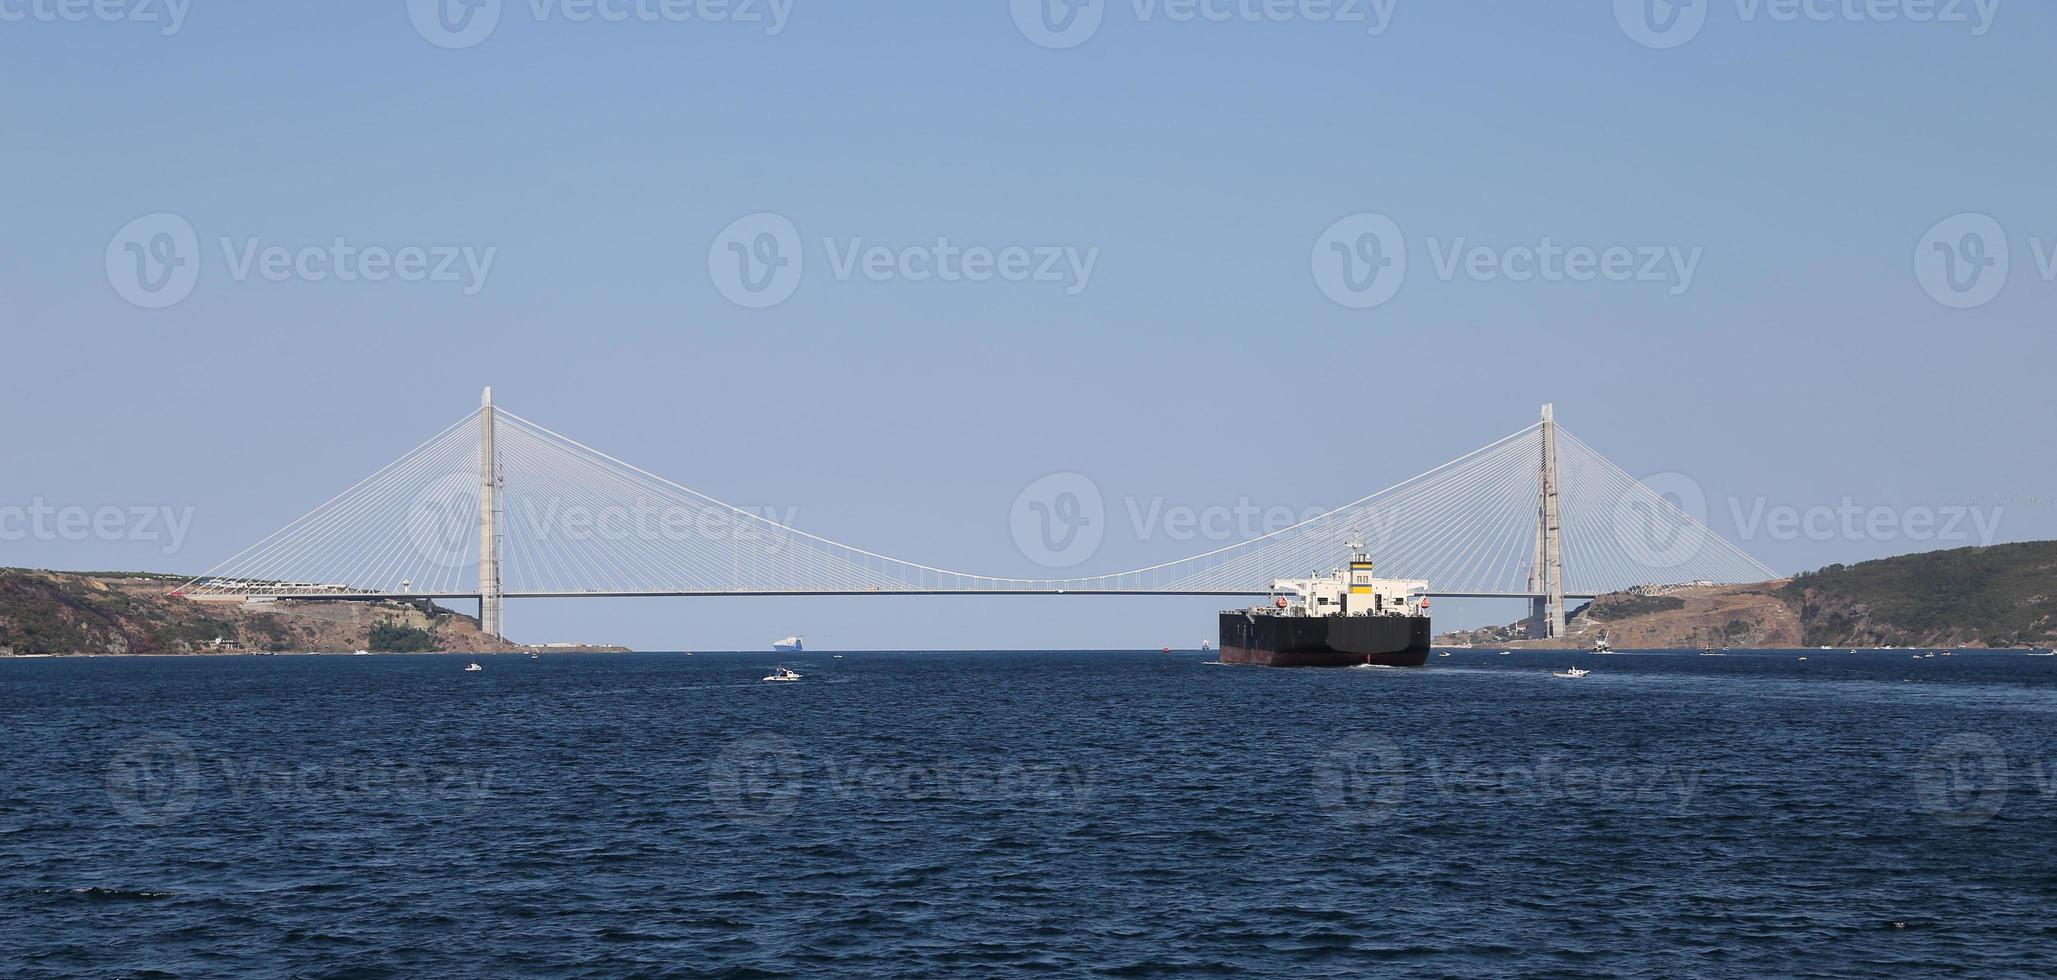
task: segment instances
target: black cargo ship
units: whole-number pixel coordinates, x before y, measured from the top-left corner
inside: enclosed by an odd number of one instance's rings
[[[1368,556],[1353,546],[1350,566],[1316,578],[1274,581],[1272,604],[1220,614],[1220,660],[1225,663],[1289,667],[1374,665],[1412,667],[1424,666],[1430,653],[1431,634],[1426,582],[1376,579]]]

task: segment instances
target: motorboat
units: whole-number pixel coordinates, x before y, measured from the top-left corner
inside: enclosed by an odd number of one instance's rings
[[[1584,678],[1590,674],[1589,670],[1577,666],[1573,666],[1564,671],[1553,672],[1551,676],[1562,678],[1573,679]]]
[[[775,669],[773,673],[761,679],[765,682],[797,682],[802,679],[802,675],[783,665]]]
[[[464,668],[465,672],[482,672],[484,669],[481,664],[475,662],[471,662]]]

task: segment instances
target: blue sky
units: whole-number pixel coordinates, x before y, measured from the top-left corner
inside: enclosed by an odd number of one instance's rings
[[[445,48],[414,26],[405,0],[326,5],[190,1],[176,30],[160,19],[66,20],[55,1],[0,0],[0,174],[0,324],[11,369],[0,391],[0,507],[169,508],[192,518],[176,549],[142,534],[11,534],[0,517],[0,565],[203,571],[470,412],[487,383],[510,410],[724,500],[791,513],[807,530],[917,561],[1000,574],[1041,572],[1010,536],[1009,513],[1024,488],[1052,472],[1085,473],[1110,502],[1307,507],[1344,503],[1516,430],[1552,400],[1564,425],[1634,474],[1683,473],[1706,494],[1711,525],[1779,571],[1978,541],[1879,534],[1781,535],[1734,519],[1761,507],[1980,508],[1995,541],[2057,537],[2057,461],[2051,455],[2057,183],[2047,101],[2057,15],[2041,4],[1961,5],[1966,22],[1879,21],[1922,4],[1784,6],[1724,0],[1683,8],[1700,26],[1685,44],[1654,48],[1631,37],[1632,4],[1396,3],[1387,23],[1314,21],[1315,5],[1215,4],[1223,20],[1177,20],[1177,5],[1109,2],[1084,43],[1053,49],[1027,37],[1007,3],[793,4],[782,25],[654,17],[576,21],[573,7],[506,3],[483,41]],[[1207,637],[1217,600],[933,599],[528,602],[508,609],[517,639],[600,639],[647,647],[755,647],[793,630],[838,647],[1152,646]],[[837,273],[847,249],[926,249],[937,242],[1094,255],[1090,277],[978,282]],[[1497,257],[1538,244],[1693,255],[1690,278],[1667,262],[1651,281],[1517,281],[1438,267],[1457,240]],[[1369,212],[1401,229],[1408,271],[1391,298],[1360,309],[1327,296],[1311,263],[1326,228]],[[238,257],[338,241],[352,247],[492,256],[484,276],[347,282],[288,269],[274,281]],[[732,302],[709,255],[733,222],[764,212],[791,222],[805,265],[789,298],[762,310]],[[124,296],[122,230],[164,212],[192,228],[198,276],[175,304],[145,309]],[[2004,289],[1939,303],[1916,255],[1983,235],[1961,261],[2009,253]],[[1122,518],[1081,571],[1113,571],[1213,547],[1139,533]],[[1305,442],[1287,420],[1330,413],[1342,423],[1335,443]],[[1517,609],[1453,604],[1444,622],[1509,620]],[[1349,435],[1349,418],[1379,418],[1377,437]]]

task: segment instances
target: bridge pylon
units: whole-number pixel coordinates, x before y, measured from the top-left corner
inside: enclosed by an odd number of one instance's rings
[[[1541,409],[1540,440],[1540,467],[1537,498],[1535,552],[1529,582],[1532,595],[1528,631],[1530,638],[1549,639],[1561,638],[1565,633],[1563,565],[1556,430],[1553,404],[1544,404]]]
[[[502,590],[499,545],[498,519],[500,508],[500,479],[496,471],[495,416],[491,387],[486,387],[482,393],[480,464],[481,491],[479,502],[479,525],[480,543],[478,569],[480,596],[480,629],[483,634],[496,639],[502,637]]]

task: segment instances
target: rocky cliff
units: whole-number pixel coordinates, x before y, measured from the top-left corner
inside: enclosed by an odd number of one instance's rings
[[[169,596],[178,578],[132,573],[74,573],[0,569],[0,655],[117,655],[276,652],[440,652],[463,653],[512,652],[528,648],[481,635],[475,617],[462,615],[426,600],[367,602],[203,602]]]

